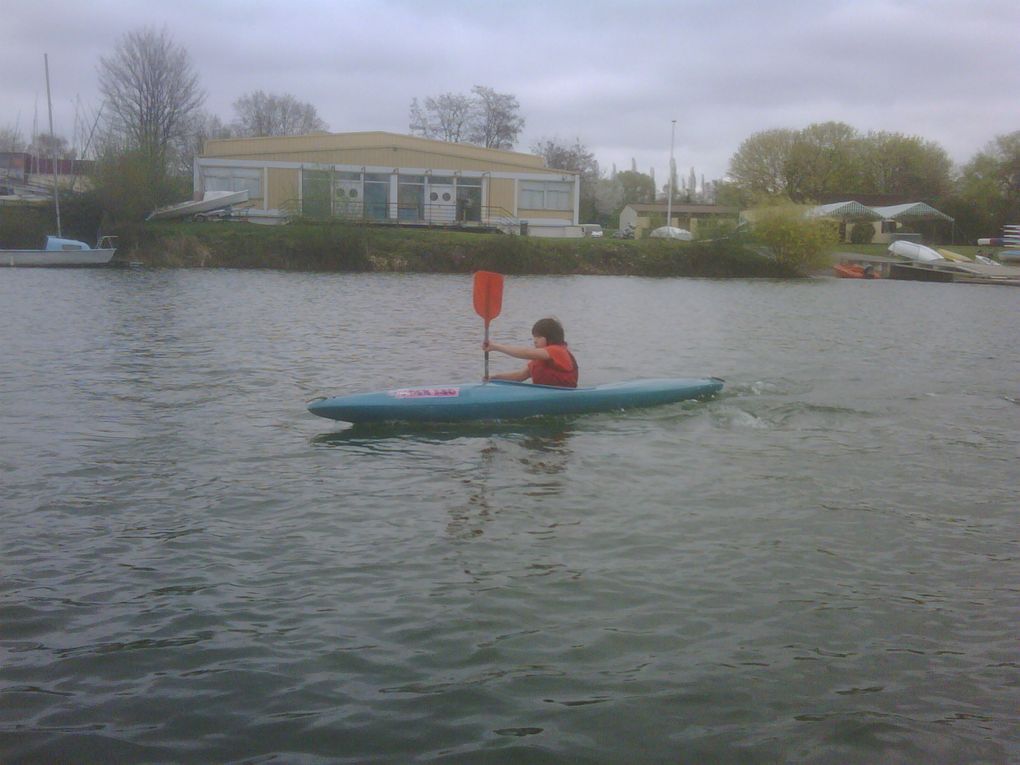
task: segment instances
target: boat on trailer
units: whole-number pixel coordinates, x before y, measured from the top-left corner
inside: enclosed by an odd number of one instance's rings
[[[568,388],[507,381],[426,386],[321,398],[308,402],[307,407],[311,413],[324,418],[353,423],[408,422],[455,422],[518,419],[532,417],[583,414],[662,405],[713,396],[723,388],[724,381],[717,377],[644,379],[586,387]]]
[[[161,208],[153,211],[146,217],[147,221],[176,219],[227,210],[236,205],[246,203],[249,198],[249,193],[246,189],[238,191],[206,191],[201,200],[192,200]]]

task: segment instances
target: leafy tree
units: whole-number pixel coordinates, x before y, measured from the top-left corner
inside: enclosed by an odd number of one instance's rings
[[[786,167],[786,191],[791,200],[798,201],[812,200],[831,192],[844,192],[851,193],[859,188],[858,177],[858,161],[860,144],[855,128],[840,122],[814,123],[798,133],[792,143]]]
[[[615,227],[617,218],[624,205],[624,194],[623,185],[615,175],[611,178],[600,178],[595,185],[595,202],[596,220],[604,225]]]
[[[622,188],[622,198],[621,207],[633,203],[653,203],[655,199],[655,183],[651,176],[634,170],[619,172],[616,177]]]
[[[309,103],[300,102],[291,94],[267,94],[261,89],[241,96],[234,102],[235,118],[233,129],[236,135],[248,137],[302,135],[329,129],[326,123],[320,119],[314,106]]]
[[[753,196],[760,195],[779,195],[787,193],[787,167],[797,132],[789,129],[774,129],[756,133],[744,140],[730,161],[728,176],[741,190]]]
[[[434,97],[426,97],[421,105],[416,98],[412,99],[409,117],[409,129],[413,135],[456,143],[470,143],[489,148],[512,149],[525,123],[518,113],[519,106],[516,97],[509,94],[502,94],[483,86],[474,86],[471,95],[447,93]]]
[[[995,236],[1006,224],[1020,222],[1020,130],[995,138],[963,167],[958,191],[956,217],[965,219],[969,233],[975,236]]]
[[[946,195],[952,187],[952,162],[945,150],[937,144],[915,136],[908,136],[898,133],[878,132],[869,134],[861,140],[862,148],[860,159],[860,190],[864,193],[888,195],[916,199],[937,199]]]
[[[99,67],[99,88],[106,100],[110,135],[107,144],[138,153],[152,163],[155,171],[168,173],[174,160],[173,151],[185,139],[193,116],[205,99],[186,49],[173,42],[167,31],[144,28],[127,33],[120,39],[112,55],[101,57]]]
[[[95,163],[92,179],[94,191],[106,214],[104,222],[140,222],[152,210],[170,200],[177,200],[191,196],[191,179],[182,175],[172,176],[153,163],[151,157],[140,149],[122,151],[108,145]]]

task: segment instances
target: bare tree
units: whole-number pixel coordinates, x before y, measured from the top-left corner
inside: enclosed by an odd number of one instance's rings
[[[438,96],[425,98],[424,107],[420,106],[416,98],[412,100],[410,111],[410,129],[413,134],[433,139],[456,143],[469,142],[475,111],[474,105],[470,97],[460,94],[446,93]]]
[[[57,135],[52,135],[48,133],[40,133],[35,138],[29,149],[32,154],[41,157],[49,158],[74,159],[76,155],[74,148],[70,146],[68,141],[65,137]]]
[[[243,95],[233,103],[236,119],[233,124],[235,132],[239,135],[251,137],[301,135],[319,131],[325,131],[329,128],[324,121],[320,119],[314,106],[309,103],[300,102],[291,94],[268,94],[260,90]]]
[[[24,150],[25,144],[19,129],[15,126],[0,127],[0,151],[11,152],[19,152]]]
[[[194,114],[205,99],[187,51],[173,41],[165,29],[144,28],[127,33],[118,43],[113,55],[101,57],[99,67],[99,86],[107,105],[108,125],[113,135],[124,149],[139,152],[150,159],[156,169],[168,170],[174,148],[185,140]]]
[[[491,87],[476,86],[471,90],[475,97],[475,113],[474,129],[471,136],[472,142],[487,148],[513,149],[526,121],[518,115],[519,105],[515,95],[496,93]]]
[[[493,89],[476,85],[472,90],[472,95],[446,93],[436,97],[426,97],[422,106],[416,98],[411,101],[409,127],[412,134],[453,143],[469,143],[489,148],[512,149],[524,125],[524,119],[517,114],[519,106],[516,98],[509,94],[496,93]]]

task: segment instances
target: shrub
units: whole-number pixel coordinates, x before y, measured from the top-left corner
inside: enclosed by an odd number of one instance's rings
[[[753,239],[769,248],[778,263],[799,272],[803,272],[826,265],[826,255],[838,241],[838,227],[833,220],[806,218],[802,209],[792,205],[781,205],[763,209],[758,213],[752,231]]]

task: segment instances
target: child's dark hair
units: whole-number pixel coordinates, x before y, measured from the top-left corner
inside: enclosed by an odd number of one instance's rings
[[[565,335],[564,330],[560,322],[553,318],[543,318],[535,323],[532,330],[532,335],[538,337],[544,337],[549,345],[560,345],[565,344]]]

